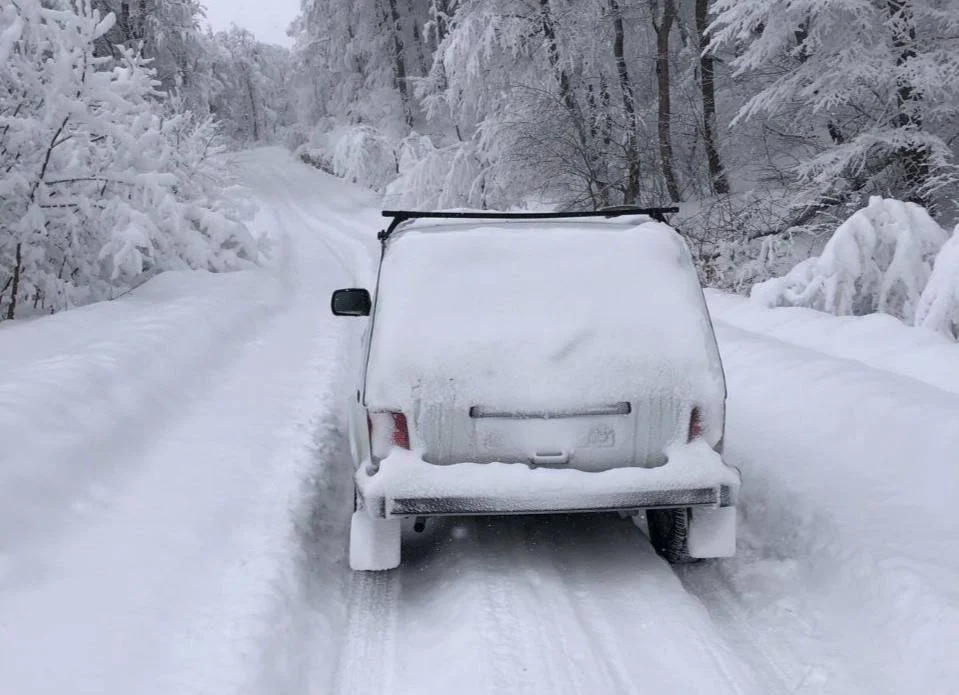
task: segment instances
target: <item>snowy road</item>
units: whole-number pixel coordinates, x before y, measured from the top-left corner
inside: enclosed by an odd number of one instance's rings
[[[344,561],[351,490],[341,413],[359,323],[330,318],[327,299],[333,287],[369,283],[377,218],[376,199],[267,149],[242,156],[243,175],[261,208],[255,227],[276,244],[272,266],[228,280],[189,276],[173,287],[146,287],[128,298],[13,328],[0,328],[0,348],[9,359],[0,370],[0,484],[0,692],[20,695],[165,693],[340,694],[791,693],[958,693],[953,644],[959,644],[959,527],[952,509],[959,487],[959,395],[868,360],[792,344],[719,309],[719,336],[730,383],[728,455],[744,472],[743,530],[737,558],[672,571],[631,523],[612,515],[435,521],[420,535],[408,533],[402,568],[389,574],[349,574]],[[93,383],[101,386],[96,401],[69,405]],[[903,459],[913,462],[909,484],[901,481]],[[74,336],[50,349],[49,335]],[[50,402],[59,395],[65,402],[51,415]]]
[[[653,683],[663,690],[716,693],[769,692],[756,686],[747,668],[730,652],[699,603],[688,595],[668,566],[649,549],[647,541],[631,523],[604,514],[596,517],[530,517],[488,520],[439,521],[421,537],[411,537],[404,548],[404,566],[388,576],[357,576],[350,601],[351,623],[336,686],[329,692],[462,693],[642,693]]]

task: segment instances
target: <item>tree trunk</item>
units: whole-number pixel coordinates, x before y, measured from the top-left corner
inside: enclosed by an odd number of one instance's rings
[[[413,0],[408,0],[407,7],[407,11],[412,20],[412,35],[416,50],[417,64],[417,74],[421,76],[427,74],[429,67],[429,62],[426,50],[425,42],[420,28],[420,24],[416,14]]]
[[[9,321],[15,318],[20,283],[22,264],[22,243],[18,242],[16,246],[15,255],[15,265],[12,277],[12,293],[6,316]]]
[[[679,191],[673,167],[673,156],[670,138],[671,114],[671,101],[669,63],[669,38],[675,17],[675,10],[672,0],[663,0],[660,23],[656,24],[655,16],[659,13],[658,0],[653,0],[654,14],[653,24],[657,40],[656,68],[658,91],[658,126],[659,148],[662,172],[666,183],[668,193],[673,203],[680,200]]]
[[[607,187],[596,174],[596,163],[589,145],[589,140],[582,113],[575,100],[569,75],[562,66],[559,51],[555,28],[553,24],[549,0],[540,0],[540,7],[543,32],[546,40],[548,60],[558,82],[561,101],[567,110],[575,130],[584,163],[589,173],[590,179],[588,183],[590,196],[594,209],[601,205],[601,198]]]
[[[613,50],[622,98],[625,117],[625,135],[624,152],[626,163],[626,179],[623,204],[632,205],[638,203],[641,168],[637,145],[638,141],[638,122],[636,114],[633,88],[625,58],[625,34],[622,14],[617,0],[609,0],[610,12],[613,20],[614,36]]]
[[[898,53],[896,63],[897,67],[901,68],[916,57],[916,29],[914,21],[911,0],[888,0],[887,7],[893,30],[893,43]],[[929,151],[920,145],[913,144],[903,146],[899,153],[905,174],[909,200],[927,207],[930,202],[921,190],[929,176]],[[917,132],[922,129],[922,119],[919,107],[922,95],[917,92],[906,75],[900,70],[897,76],[897,113],[893,124],[904,131]]]
[[[559,48],[556,39],[555,29],[552,22],[549,0],[540,0],[540,6],[542,17],[542,23],[544,35],[547,41],[547,48],[550,65],[557,77],[559,84],[560,96],[567,109],[571,112],[575,112],[576,108],[569,77],[565,69],[560,66]]]
[[[436,38],[434,50],[443,42],[449,31],[449,8],[447,0],[436,0],[433,4],[433,14],[436,28],[435,31]]]
[[[389,0],[389,5],[391,25],[390,29],[393,40],[394,75],[396,83],[403,105],[405,121],[408,127],[412,127],[413,122],[409,91],[407,80],[407,71],[404,53],[405,49],[401,32],[401,20],[397,0]]]
[[[709,17],[708,8],[710,0],[696,0],[695,14],[700,50],[700,80],[703,115],[703,129],[710,183],[713,191],[717,194],[723,195],[729,192],[728,180],[716,144],[715,123],[716,115],[715,96],[714,63],[712,55],[707,52]]]
[[[253,142],[257,144],[260,140],[258,119],[257,104],[255,96],[255,91],[253,86],[252,77],[248,74],[246,77],[246,84],[251,107],[252,127]]]

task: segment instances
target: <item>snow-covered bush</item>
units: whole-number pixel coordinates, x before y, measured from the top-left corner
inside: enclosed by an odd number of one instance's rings
[[[103,17],[91,9],[89,0],[51,5],[37,0],[20,0],[0,7],[0,309],[5,319],[35,311],[53,311],[89,301],[108,298],[129,288],[145,275],[172,268],[236,269],[255,261],[259,252],[234,207],[219,193],[224,181],[222,164],[215,163],[217,133],[213,123],[174,113],[158,92],[153,68],[134,50],[117,46],[117,57],[97,57],[93,44],[112,27],[114,15]]]
[[[877,312],[887,313],[911,323],[916,319],[917,307],[933,272],[933,265],[948,235],[919,205],[872,196],[867,207],[857,212],[838,228],[819,256],[802,261],[786,275],[755,285],[751,292],[753,298],[769,306],[803,306],[838,315],[862,315]]]
[[[484,169],[473,147],[468,143],[458,143],[443,147],[436,147],[429,137],[413,133],[401,143],[398,159],[400,174],[386,189],[387,199],[391,206],[419,208],[485,208],[484,184],[485,180]]]
[[[363,185],[383,193],[388,185],[398,174],[397,143],[385,133],[370,125],[357,125],[318,131],[309,142],[298,149],[297,154],[301,159],[323,170],[357,184]]]
[[[669,220],[685,237],[704,282],[710,286],[734,292],[745,292],[754,284],[786,272],[800,260],[808,257],[815,242],[815,236],[797,228],[780,233],[788,213],[790,196],[786,190],[754,191],[713,196],[680,205],[680,211]]]
[[[915,323],[959,340],[959,226],[957,226],[950,240],[943,246],[936,259],[933,271],[919,300],[916,310]]]

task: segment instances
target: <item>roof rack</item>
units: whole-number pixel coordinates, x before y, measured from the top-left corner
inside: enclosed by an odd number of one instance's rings
[[[608,218],[624,216],[645,215],[661,222],[666,222],[665,215],[679,212],[679,207],[663,207],[643,208],[623,206],[619,206],[593,211],[551,212],[453,212],[384,210],[381,215],[392,219],[389,227],[378,235],[379,240],[385,242],[401,223],[414,219],[517,219],[524,220],[586,218]]]

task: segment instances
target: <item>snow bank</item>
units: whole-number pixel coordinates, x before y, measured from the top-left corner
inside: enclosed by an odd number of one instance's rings
[[[953,652],[959,640],[959,556],[954,549],[959,527],[955,506],[959,488],[959,397],[944,388],[955,389],[956,355],[941,349],[945,342],[932,334],[911,329],[916,339],[905,336],[906,328],[883,317],[843,320],[796,310],[741,311],[735,304],[724,309],[714,294],[711,299],[729,386],[726,458],[743,471],[739,556],[720,565],[735,597],[744,604],[751,634],[785,637],[808,669],[801,684],[815,692],[953,692],[959,674]],[[945,380],[941,388],[847,359],[840,359],[726,325],[729,318],[745,325],[768,326],[771,333],[828,350],[863,351],[857,359],[898,368],[908,360],[924,361],[929,381],[938,372]],[[911,347],[926,341],[918,359]]]
[[[340,412],[356,352],[347,349],[347,332],[360,326],[333,318],[325,304],[333,287],[351,284],[349,235],[365,241],[373,215],[360,192],[293,162],[289,154],[272,148],[238,156],[258,209],[257,233],[277,241],[276,268],[230,274],[166,273],[124,298],[29,322],[7,322],[0,332],[0,692],[21,695],[167,695],[329,692],[345,629],[350,576],[344,557],[351,505],[352,472]]]
[[[721,402],[723,385],[698,282],[690,256],[680,237],[666,225],[635,218],[621,222],[528,223],[503,226],[449,224],[417,227],[392,239],[383,265],[373,339],[367,398],[374,406],[408,408],[418,401],[496,407],[553,409],[634,399],[638,395],[662,391],[703,404]]]
[[[0,508],[0,546],[11,540],[24,541],[29,529],[42,522],[49,505],[61,505],[76,488],[77,482],[93,475],[107,448],[127,449],[133,456],[144,429],[160,423],[138,423],[145,410],[172,409],[166,398],[189,384],[194,373],[222,358],[217,349],[229,338],[246,331],[275,307],[279,285],[263,270],[214,275],[203,270],[163,273],[127,296],[25,323],[5,322],[0,328],[0,490],[11,491]]]
[[[785,276],[753,286],[752,297],[766,306],[803,306],[838,315],[861,315],[882,311],[912,323],[922,293],[932,273],[934,260],[948,237],[946,233],[919,205],[873,196],[867,207],[857,212],[838,228],[819,257],[804,260]]]
[[[733,326],[832,356],[855,361],[882,370],[896,373],[954,393],[959,394],[959,350],[953,341],[926,329],[907,326],[897,319],[883,314],[835,317],[815,310],[798,307],[781,307],[770,311],[740,296],[707,290],[706,295],[711,314],[716,319]]]

